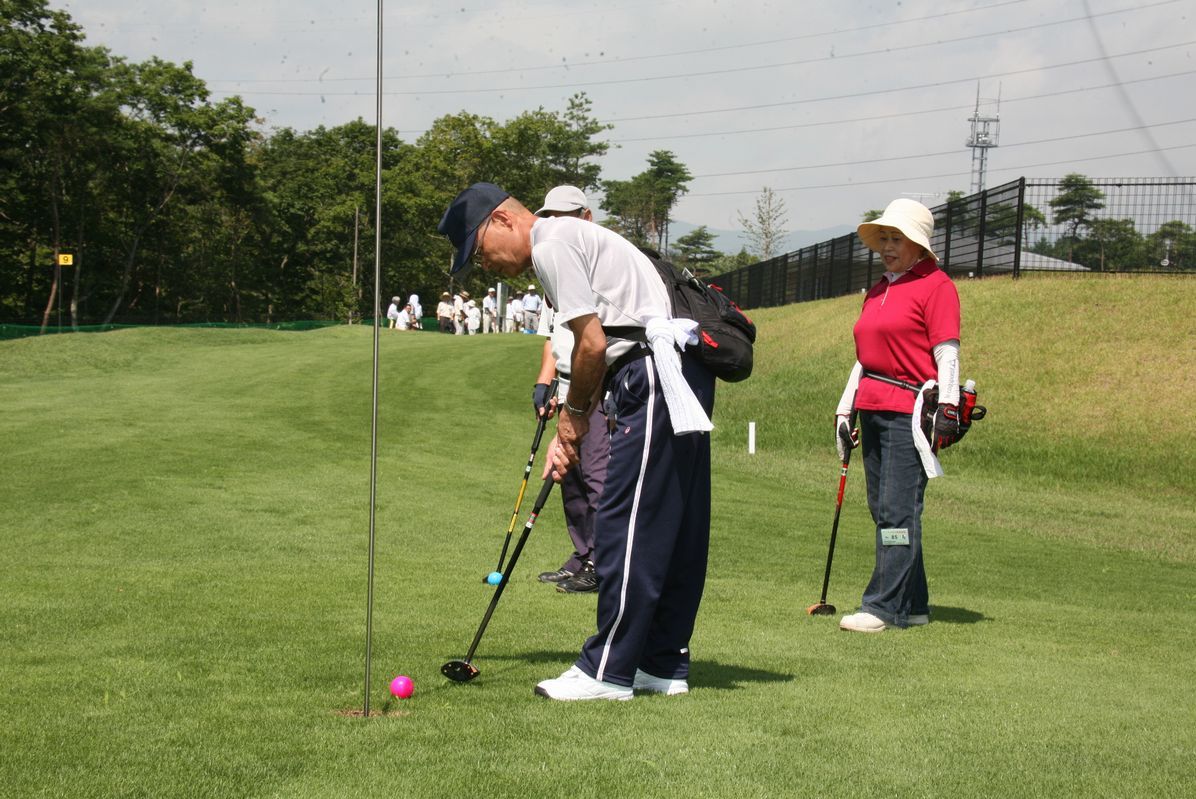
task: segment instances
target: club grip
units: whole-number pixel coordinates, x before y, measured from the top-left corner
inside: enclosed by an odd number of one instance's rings
[[[545,481],[535,501],[532,512],[533,516],[539,514],[547,500],[555,483],[554,479],[550,475]]]

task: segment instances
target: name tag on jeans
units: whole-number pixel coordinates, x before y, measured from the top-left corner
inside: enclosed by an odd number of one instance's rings
[[[909,532],[907,528],[889,528],[881,530],[882,545],[886,546],[909,545]]]

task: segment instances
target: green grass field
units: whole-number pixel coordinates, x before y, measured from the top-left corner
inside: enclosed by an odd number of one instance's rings
[[[925,523],[933,624],[862,637],[803,611],[818,598],[837,483],[831,416],[852,360],[850,337],[858,296],[759,312],[758,373],[745,383],[722,387],[715,419],[714,518],[710,577],[695,639],[690,695],[561,705],[532,696],[533,683],[566,669],[593,624],[593,596],[562,596],[534,580],[568,551],[558,499],[550,500],[478,652],[479,679],[459,686],[439,675],[440,663],[464,654],[491,594],[480,579],[495,566],[533,427],[529,400],[541,340],[528,336],[383,335],[373,687],[374,719],[350,716],[362,707],[370,449],[370,329],[287,332],[147,329],[0,342],[0,494],[2,506],[0,796],[10,797],[912,797],[1189,797],[1196,791],[1196,362],[1190,284],[1179,279],[1082,277],[964,282],[963,376],[976,379],[990,416],[943,458],[947,476],[929,485]],[[872,536],[859,469],[850,478],[829,600],[853,611],[871,567]],[[415,697],[390,701],[385,685],[398,672],[414,677]],[[746,454],[746,422],[758,422],[758,454]]]

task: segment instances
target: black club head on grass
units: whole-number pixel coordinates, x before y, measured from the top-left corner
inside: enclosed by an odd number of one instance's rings
[[[478,676],[479,670],[469,662],[458,660],[446,662],[441,668],[442,674],[451,680],[458,682],[468,682]]]

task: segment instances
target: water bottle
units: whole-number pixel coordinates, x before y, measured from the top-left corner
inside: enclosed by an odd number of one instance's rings
[[[968,379],[961,390],[961,424],[966,426],[971,424],[973,411],[976,405],[977,397],[974,380]]]

